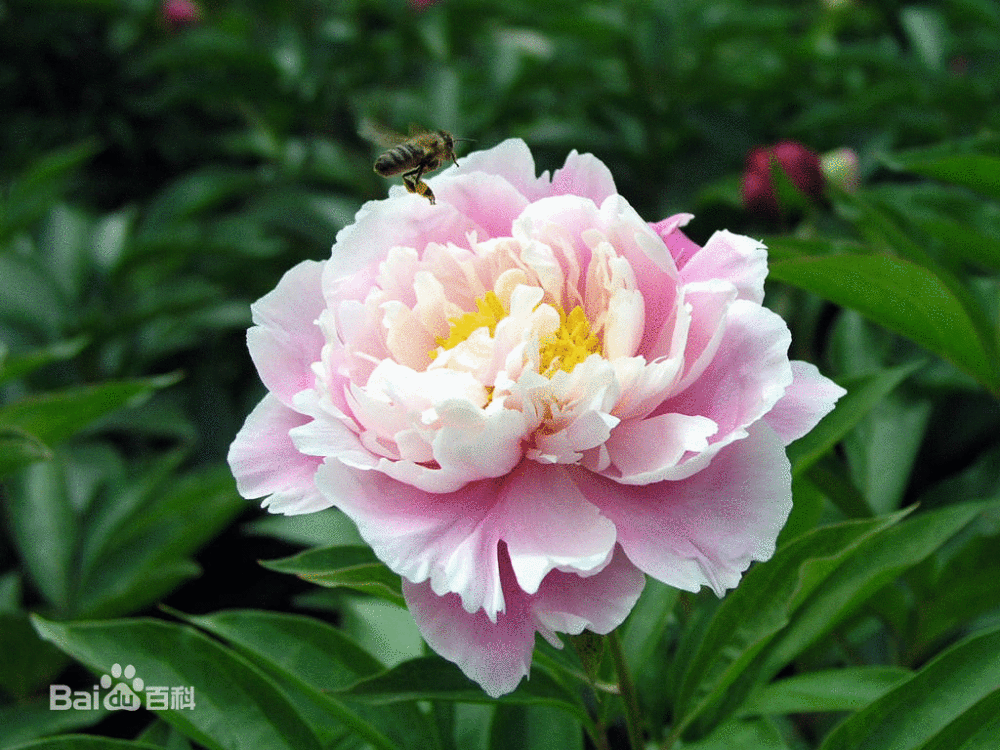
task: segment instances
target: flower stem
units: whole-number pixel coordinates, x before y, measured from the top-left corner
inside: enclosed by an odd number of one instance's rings
[[[616,629],[607,635],[607,643],[611,653],[618,682],[621,698],[624,704],[627,733],[632,750],[642,750],[644,746],[638,697],[627,666],[620,637]]]

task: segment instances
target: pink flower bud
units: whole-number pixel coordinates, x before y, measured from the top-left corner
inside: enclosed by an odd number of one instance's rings
[[[747,211],[777,218],[780,212],[771,173],[771,161],[775,161],[796,188],[808,197],[817,199],[822,196],[825,182],[818,155],[801,144],[793,141],[783,141],[771,147],[757,147],[748,152],[742,186],[742,197]]]
[[[161,19],[169,30],[175,31],[195,25],[201,20],[202,13],[200,6],[190,0],[164,0],[161,5]]]

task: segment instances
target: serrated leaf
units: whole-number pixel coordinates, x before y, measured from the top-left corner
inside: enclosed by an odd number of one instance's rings
[[[387,600],[405,607],[400,577],[387,568],[375,555],[370,548],[363,546],[337,546],[308,550],[288,558],[260,562],[264,567],[278,572],[291,573],[310,582],[327,587],[345,587]]]
[[[913,678],[839,725],[823,742],[820,750],[915,750],[929,746],[956,748],[957,744],[942,745],[943,734],[951,734],[951,740],[962,741],[973,736],[986,725],[997,723],[997,715],[994,710],[1000,694],[1000,628],[970,637],[946,651],[924,667]]]
[[[774,262],[770,267],[770,277],[803,288],[837,304],[856,310],[870,320],[910,339],[952,363],[994,392],[1000,392],[1000,377],[994,342],[981,339],[977,328],[960,301],[944,282],[928,269],[901,258],[883,255],[856,255],[852,254],[790,259]]]
[[[132,664],[146,686],[194,687],[195,709],[158,709],[157,715],[194,741],[212,750],[258,750],[263,747],[279,750],[320,750],[321,745],[311,729],[272,680],[234,653],[191,628],[149,619],[119,620],[76,623],[58,623],[33,616],[32,621],[39,635],[99,674],[110,674],[113,664]]]

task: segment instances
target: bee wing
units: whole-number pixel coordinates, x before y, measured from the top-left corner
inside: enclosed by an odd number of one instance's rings
[[[384,148],[391,148],[407,141],[408,137],[392,130],[389,128],[367,117],[362,117],[359,123],[358,130],[359,136],[368,141]]]

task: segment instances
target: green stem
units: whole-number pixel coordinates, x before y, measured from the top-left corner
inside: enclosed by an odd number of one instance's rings
[[[622,700],[625,707],[625,713],[626,725],[630,746],[634,750],[642,750],[644,746],[638,697],[627,666],[620,637],[616,629],[607,635],[607,641],[612,657]]]

